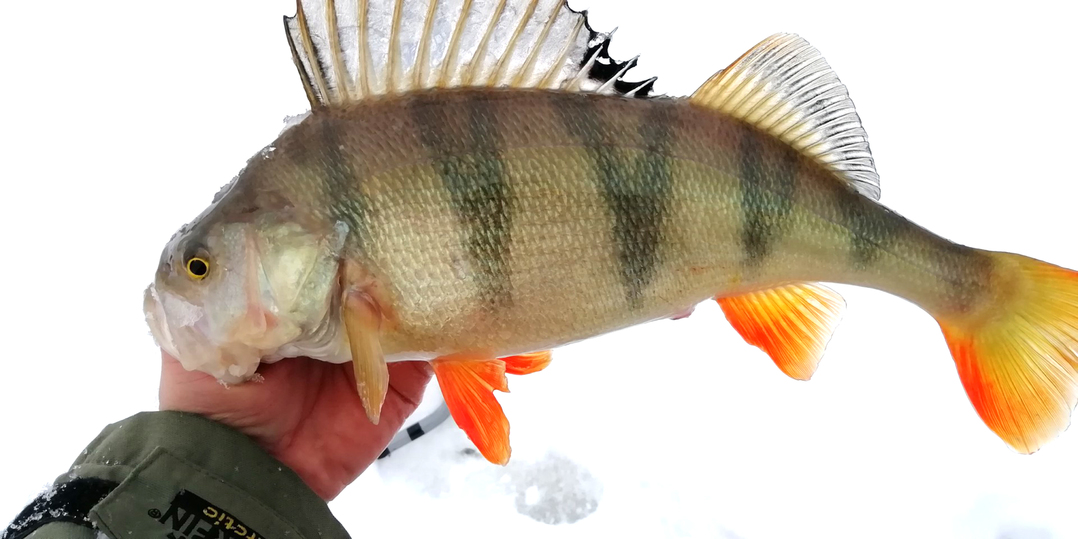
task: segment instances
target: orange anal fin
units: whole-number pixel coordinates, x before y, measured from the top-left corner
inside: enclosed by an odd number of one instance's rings
[[[506,363],[499,359],[480,359],[457,356],[451,356],[430,361],[437,379],[447,406],[454,420],[465,432],[483,456],[492,463],[506,465],[511,453],[509,438],[509,423],[500,405],[493,395],[494,390],[508,392],[506,374]]]
[[[800,380],[809,380],[817,367],[845,307],[845,302],[837,292],[817,284],[799,283],[737,296],[716,299],[728,320],[734,328],[748,343],[758,347],[768,354],[779,368],[790,377]]]
[[[525,375],[541,371],[549,365],[551,361],[551,351],[540,351],[530,353],[500,358],[505,364],[505,371],[507,374],[520,375]]]

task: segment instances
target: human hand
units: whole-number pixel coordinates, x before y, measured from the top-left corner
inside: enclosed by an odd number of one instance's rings
[[[293,358],[261,366],[258,371],[264,379],[226,387],[210,375],[201,372],[185,370],[177,360],[163,352],[159,396],[161,409],[197,413],[234,428],[251,437],[272,455],[295,471],[313,491],[327,501],[334,498],[375,460],[407,418],[419,405],[432,372],[427,362],[391,363],[389,388],[378,425],[369,423],[358,393],[351,363],[332,364],[307,358]]]

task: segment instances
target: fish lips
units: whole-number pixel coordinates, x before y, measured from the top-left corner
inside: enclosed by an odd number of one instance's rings
[[[146,321],[156,342],[165,353],[177,359],[186,370],[204,372],[225,383],[240,383],[254,376],[262,355],[259,350],[246,346],[233,344],[226,346],[217,345],[210,333],[210,327],[203,308],[188,302],[181,297],[167,292],[159,292],[152,283],[144,292],[144,313]]]

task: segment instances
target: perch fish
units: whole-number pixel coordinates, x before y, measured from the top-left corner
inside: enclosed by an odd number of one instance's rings
[[[387,362],[429,360],[453,418],[489,461],[504,464],[510,457],[509,424],[492,392],[507,390],[506,374],[529,374],[547,366],[552,348],[630,326],[681,315],[703,300],[715,299],[740,336],[765,351],[785,374],[801,380],[813,375],[846,303],[822,281],[881,289],[919,305],[939,322],[970,401],[986,425],[1019,452],[1032,453],[1066,429],[1078,393],[1078,273],[1030,258],[957,245],[918,226],[878,203],[881,188],[867,138],[847,90],[818,51],[797,34],[777,34],[760,42],[686,98],[654,95],[655,79],[629,80],[637,60],[617,61],[609,56],[610,35],[592,30],[585,15],[556,0],[302,0],[285,23],[287,41],[312,110],[253,157],[204,212],[169,240],[145,299],[145,314],[157,343],[190,370],[201,370],[231,384],[249,380],[260,364],[298,356],[354,365],[359,396],[371,421],[377,422],[388,385]]]

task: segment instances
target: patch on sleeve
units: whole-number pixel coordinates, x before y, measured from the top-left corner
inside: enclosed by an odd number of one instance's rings
[[[98,528],[113,537],[131,537],[167,539],[273,539],[302,536],[298,530],[244,489],[273,490],[273,485],[232,485],[192,463],[158,447],[127,479],[90,512],[90,518]]]

